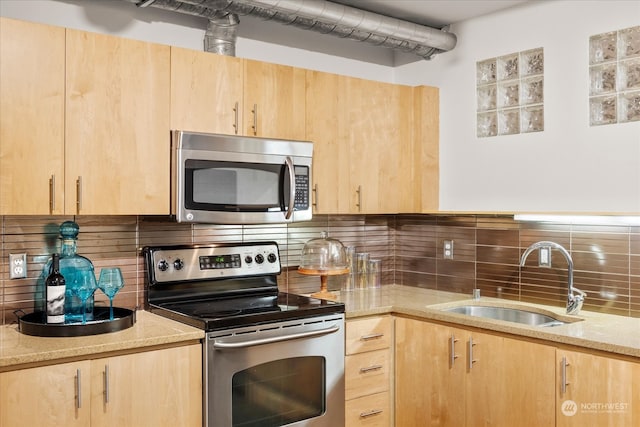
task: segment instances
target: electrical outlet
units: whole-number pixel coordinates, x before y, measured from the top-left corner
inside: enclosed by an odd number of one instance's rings
[[[453,240],[444,240],[443,245],[443,255],[444,259],[453,259],[454,255],[453,248]]]
[[[544,247],[540,247],[539,252],[538,263],[539,267],[545,267],[550,268],[551,266],[551,247],[547,246],[542,246]]]
[[[9,254],[9,271],[10,279],[27,278],[27,261],[26,254]]]

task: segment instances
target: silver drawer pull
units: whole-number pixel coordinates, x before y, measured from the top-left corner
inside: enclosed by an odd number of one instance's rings
[[[385,335],[381,333],[376,333],[378,334],[372,334],[363,336],[362,335],[360,339],[363,341],[367,341],[369,340],[382,338]]]
[[[375,410],[371,410],[364,412],[360,413],[359,417],[361,418],[365,418],[377,415],[382,413],[384,411],[379,409],[373,409]]]
[[[360,369],[360,373],[367,373],[373,371],[379,370],[383,368],[383,366],[381,365],[372,365],[372,366],[361,368]]]

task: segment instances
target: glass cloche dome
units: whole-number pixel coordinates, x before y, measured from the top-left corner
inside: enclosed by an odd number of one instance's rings
[[[320,238],[315,238],[308,241],[302,250],[299,270],[302,274],[321,275],[325,274],[328,275],[345,274],[349,272],[345,248],[339,240],[328,237],[328,233],[323,231]]]
[[[329,238],[327,232],[323,231],[320,238],[311,239],[307,242],[302,250],[300,264],[298,270],[299,274],[320,276],[321,282],[321,288],[319,292],[311,294],[312,297],[334,300],[338,297],[327,290],[327,280],[329,275],[340,275],[349,273],[349,268],[345,249],[342,243],[338,239]]]

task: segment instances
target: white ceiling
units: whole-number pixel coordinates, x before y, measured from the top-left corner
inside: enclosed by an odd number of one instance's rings
[[[333,2],[352,6],[361,9],[432,27],[441,28],[447,25],[506,9],[533,0],[330,0]]]

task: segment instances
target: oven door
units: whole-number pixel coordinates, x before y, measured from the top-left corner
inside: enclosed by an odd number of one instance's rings
[[[205,347],[205,426],[210,427],[240,427],[317,426],[335,427],[344,426],[344,314],[275,323],[207,334],[207,343]]]

